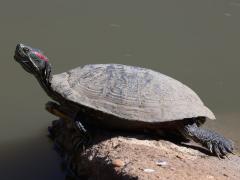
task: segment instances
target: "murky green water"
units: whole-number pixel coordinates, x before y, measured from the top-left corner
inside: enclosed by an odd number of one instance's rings
[[[141,66],[156,70],[171,76],[187,84],[199,94],[205,103],[210,107],[217,117],[217,121],[211,122],[206,125],[216,130],[231,138],[239,145],[240,141],[239,133],[240,123],[240,86],[239,82],[240,72],[240,0],[208,0],[194,1],[186,0],[180,1],[176,0],[156,1],[130,0],[122,1],[106,0],[100,1],[94,0],[70,1],[56,0],[48,1],[44,0],[35,2],[29,0],[19,1],[11,1],[1,2],[0,9],[0,59],[1,67],[0,76],[1,84],[0,105],[1,109],[0,130],[0,175],[2,180],[29,179],[39,180],[46,179],[65,179],[59,168],[60,161],[58,155],[51,149],[52,145],[46,137],[47,132],[46,128],[54,118],[44,110],[44,105],[49,99],[33,77],[29,76],[13,59],[13,54],[16,43],[20,42],[43,49],[49,57],[56,73],[64,71],[77,66],[92,63],[118,63]]]

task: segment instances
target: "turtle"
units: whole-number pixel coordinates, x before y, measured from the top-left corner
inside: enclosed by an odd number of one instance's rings
[[[88,128],[92,126],[114,130],[138,132],[143,132],[147,130],[151,132],[156,132],[160,131],[195,141],[203,147],[208,150],[209,154],[223,158],[234,151],[234,144],[232,140],[228,139],[214,131],[202,127],[201,125],[208,119],[212,120],[216,119],[212,111],[207,107],[196,93],[186,85],[175,79],[156,71],[141,67],[131,66],[120,64],[91,64],[76,68],[59,74],[53,75],[51,71],[52,67],[47,56],[42,51],[23,44],[17,44],[15,51],[14,59],[29,73],[35,76],[41,86],[53,101],[46,103],[46,109],[53,114],[63,118],[70,119],[80,132],[85,135],[87,140]]]

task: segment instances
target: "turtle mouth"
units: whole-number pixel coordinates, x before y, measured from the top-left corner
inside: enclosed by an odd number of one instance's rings
[[[19,63],[27,72],[32,73],[32,70],[29,60],[26,60],[27,56],[26,58],[26,55],[22,54],[24,53],[20,51],[22,50],[16,49],[15,52],[14,57],[15,61]]]
[[[19,43],[16,47],[15,51],[14,58],[17,62],[19,62],[23,61],[24,58],[26,58],[26,56],[23,51],[22,52],[21,46]]]
[[[19,63],[23,61],[24,62],[26,61],[22,59],[24,58],[20,55],[19,54],[19,53],[16,49],[15,53],[14,58],[18,63],[19,61]]]

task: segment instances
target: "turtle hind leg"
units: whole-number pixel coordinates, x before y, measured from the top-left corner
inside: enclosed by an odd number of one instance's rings
[[[183,128],[180,129],[181,133],[187,138],[191,139],[196,142],[207,148],[209,151],[220,158],[224,158],[225,155],[226,157],[228,153],[233,153],[234,147],[234,146],[232,141],[227,139],[221,135],[213,131],[199,127],[197,122],[191,122],[184,124]]]

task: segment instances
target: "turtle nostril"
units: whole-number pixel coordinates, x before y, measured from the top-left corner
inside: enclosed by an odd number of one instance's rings
[[[20,43],[18,43],[16,47],[18,49],[24,47],[24,45]]]

